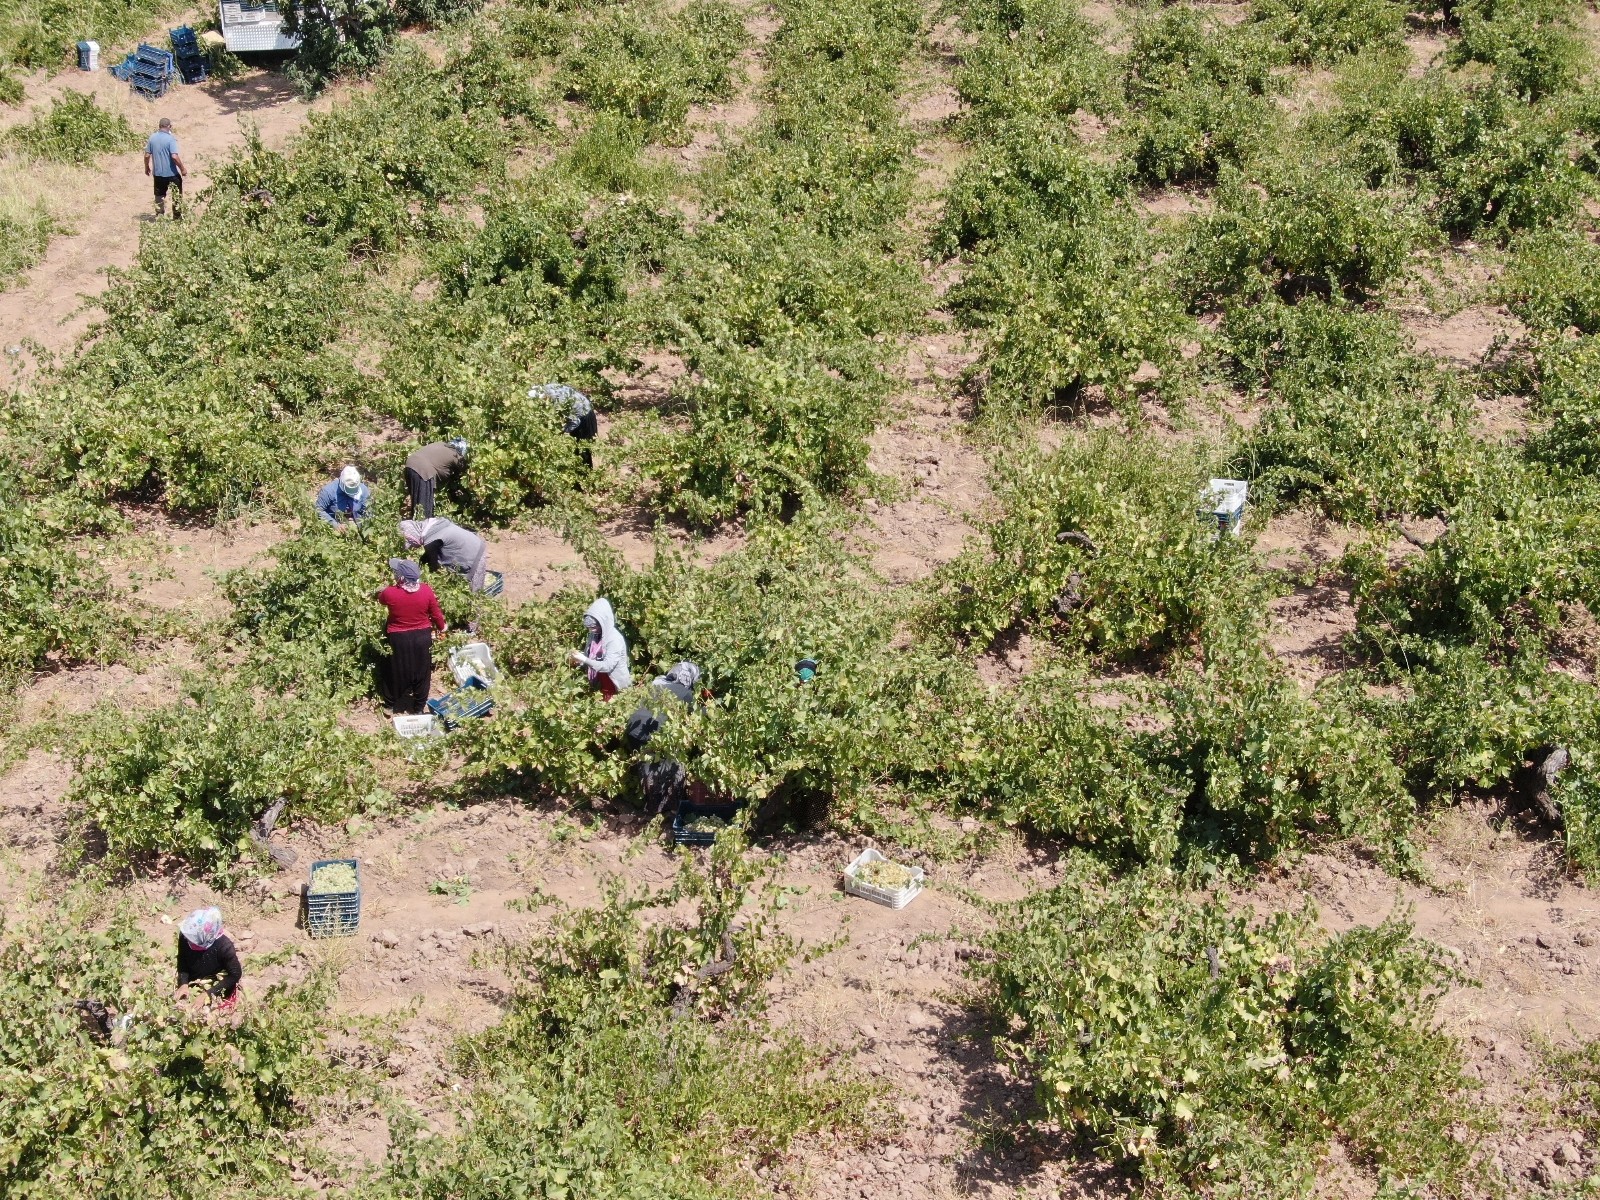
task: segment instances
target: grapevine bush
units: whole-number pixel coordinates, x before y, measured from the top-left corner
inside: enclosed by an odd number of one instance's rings
[[[562,81],[568,95],[598,110],[613,112],[641,123],[651,136],[677,145],[688,140],[686,119],[690,105],[729,98],[735,78],[733,63],[746,38],[739,12],[723,0],[693,0],[681,10],[647,6],[597,10],[591,15],[563,65]]]
[[[250,824],[278,799],[288,800],[285,819],[340,820],[364,806],[380,806],[384,798],[371,772],[367,739],[341,725],[336,709],[304,697],[263,700],[237,683],[194,683],[169,705],[141,714],[108,708],[96,715],[76,753],[77,776],[70,798],[85,825],[84,845],[112,871],[142,866],[166,855],[226,878],[241,856],[251,851]]]
[[[1311,911],[1277,913],[1258,922],[1217,896],[1191,895],[1193,881],[1157,870],[1112,880],[1101,869],[1079,866],[1070,882],[1017,903],[986,945],[992,956],[974,966],[988,1005],[1007,1030],[997,1036],[996,1051],[1036,1082],[1044,1113],[1109,1158],[1124,1160],[1164,1193],[1205,1196],[1220,1181],[1244,1194],[1284,1194],[1310,1188],[1319,1160],[1335,1137],[1388,1188],[1429,1187],[1455,1195],[1473,1178],[1471,1135],[1458,1142],[1448,1131],[1482,1123],[1468,1091],[1459,1047],[1436,1027],[1434,1000],[1454,979],[1438,949],[1416,939],[1402,916],[1332,937],[1318,929]]]
[[[0,508],[0,677],[13,682],[51,662],[65,664],[121,658],[137,627],[117,605],[118,592],[105,572],[68,540],[73,523],[48,506]]]
[[[1127,99],[1137,114],[1126,132],[1130,162],[1142,180],[1158,185],[1215,181],[1224,166],[1238,167],[1265,151],[1277,130],[1277,111],[1269,97],[1282,90],[1281,80],[1271,72],[1272,57],[1268,43],[1253,34],[1208,20],[1194,9],[1172,8],[1137,25],[1125,69]]]
[[[704,868],[687,858],[668,888],[631,892],[612,879],[598,908],[559,911],[548,934],[509,948],[506,958],[516,988],[505,1017],[458,1048],[458,1058],[474,1079],[469,1114],[458,1136],[425,1141],[400,1131],[379,1196],[487,1200],[515,1187],[553,1199],[582,1196],[619,1200],[647,1195],[701,1200],[763,1192],[754,1169],[772,1163],[799,1136],[826,1131],[850,1141],[865,1141],[879,1110],[875,1091],[791,1033],[773,1033],[759,1018],[764,985],[797,948],[772,925],[785,896],[769,882],[776,862],[754,860],[735,829],[721,835]],[[701,983],[695,975],[729,953],[733,969]]]
[[[127,909],[109,906],[102,895],[71,893],[35,912],[12,906],[0,931],[0,1000],[8,1016],[0,1035],[0,1186],[11,1196],[44,1198],[82,1190],[101,1197],[179,1198],[200,1186],[227,1192],[240,1188],[286,1195],[294,1168],[283,1134],[306,1124],[310,1100],[326,1100],[340,1085],[320,1049],[319,1027],[331,996],[331,979],[319,973],[297,986],[277,985],[250,1000],[238,1025],[172,1003],[173,945],[152,946]],[[79,1000],[96,1001],[132,1022],[108,1039],[94,1037],[74,1006]]]
[[[52,100],[49,110],[39,113],[30,122],[15,127],[6,134],[3,145],[27,158],[62,163],[79,163],[98,154],[129,150],[138,146],[138,139],[125,117],[100,108],[93,96],[77,92],[69,92]]]
[[[1326,65],[1347,54],[1369,47],[1398,44],[1404,29],[1405,8],[1392,0],[1251,0],[1250,17],[1292,63]]]

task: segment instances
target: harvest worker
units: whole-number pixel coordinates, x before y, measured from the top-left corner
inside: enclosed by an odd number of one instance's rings
[[[377,592],[374,597],[388,609],[389,615],[386,631],[392,652],[388,699],[394,711],[401,714],[423,713],[431,687],[433,630],[445,633],[448,627],[434,591],[422,581],[419,567],[409,559],[393,558],[388,561],[396,583]]]
[[[210,985],[207,989],[211,996],[222,1001],[221,1008],[231,1010],[237,999],[242,970],[234,944],[224,931],[222,913],[215,906],[196,910],[181,922],[177,950],[177,975],[180,994],[191,985]]]
[[[435,491],[438,483],[449,478],[465,467],[468,451],[468,444],[465,439],[457,437],[446,442],[434,442],[420,448],[408,456],[404,467],[408,493],[407,517],[421,516],[431,518],[434,514]]]
[[[319,518],[342,531],[346,528],[345,521],[358,524],[366,519],[370,502],[370,489],[355,466],[346,465],[338,478],[325,484],[316,496],[316,507]]]
[[[445,518],[434,517],[422,521],[408,520],[400,522],[400,532],[408,546],[424,548],[423,563],[432,569],[447,569],[467,577],[471,592],[483,591],[486,572],[487,546],[483,538]]]
[[[670,714],[672,699],[687,707],[693,703],[694,689],[701,676],[701,669],[691,661],[679,661],[666,673],[652,680],[650,694],[628,719],[624,736],[625,747],[630,751],[643,748],[663,725]]]
[[[550,383],[529,388],[529,398],[542,398],[554,403],[563,414],[563,431],[579,444],[579,453],[586,467],[592,469],[593,465],[592,451],[588,444],[597,439],[598,423],[590,398],[584,393],[564,384]]]
[[[177,194],[173,200],[173,220],[181,220],[183,183],[186,170],[180,155],[179,144],[172,131],[172,121],[168,118],[160,118],[157,131],[148,139],[144,157],[144,171],[147,177],[153,177],[156,217],[164,215],[168,190],[175,187]]]
[[[568,660],[572,665],[587,667],[589,680],[607,702],[620,691],[629,688],[632,682],[629,666],[628,646],[622,633],[617,629],[612,607],[607,599],[599,598],[585,611],[584,622],[588,635],[587,654],[576,651],[569,653]]]
[[[652,680],[650,694],[628,719],[624,736],[624,746],[630,751],[642,749],[666,721],[675,702],[687,706],[693,703],[695,686],[701,675],[700,668],[691,661],[679,661],[665,674]],[[686,772],[680,763],[669,758],[643,760],[638,766],[638,776],[647,811],[653,813],[665,812],[683,797],[687,781]]]

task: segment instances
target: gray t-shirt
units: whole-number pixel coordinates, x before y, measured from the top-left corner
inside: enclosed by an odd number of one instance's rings
[[[173,134],[167,131],[159,131],[150,137],[147,143],[146,152],[151,157],[151,168],[153,176],[170,178],[178,176],[178,172],[173,160],[174,156],[181,154],[177,140]]]

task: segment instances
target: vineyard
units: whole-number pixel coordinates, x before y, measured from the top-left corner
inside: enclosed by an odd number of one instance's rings
[[[1600,1177],[1600,701],[1600,18],[1585,0],[1110,2],[1070,0],[335,0],[304,16],[304,49],[287,64],[241,64],[176,98],[200,145],[182,222],[151,220],[137,153],[157,113],[61,70],[79,36],[134,43],[174,13],[155,5],[0,0],[0,160],[31,182],[0,197],[0,327],[9,371],[0,454],[0,899],[0,1192],[15,1197],[340,1196],[361,1200],[735,1200],[742,1197],[1471,1197],[1594,1195]],[[464,641],[493,646],[495,712],[436,739],[401,740],[385,712],[383,608],[411,450],[459,436],[472,446],[439,511],[485,537],[502,595],[429,571],[451,631],[434,645],[435,695]],[[638,750],[626,732],[643,687],[607,705],[568,660],[595,597],[610,599],[641,684],[689,659],[703,691]],[[217,903],[244,960],[244,1001],[227,1015],[171,999],[174,919]],[[664,761],[741,816],[691,822],[707,848],[676,847],[640,780]],[[373,516],[358,537],[317,520],[310,497],[349,462],[372,484]],[[313,861],[312,895],[360,894],[358,935],[311,940],[296,910]],[[592,465],[576,452],[544,382],[582,388],[600,414]],[[865,882],[925,890],[902,911],[845,896],[839,874],[868,845],[884,852]],[[1249,483],[1239,536],[1220,530],[1201,497],[1217,478]],[[73,274],[74,246],[111,236],[128,248]],[[87,999],[126,1017],[107,1037],[84,1020]]]

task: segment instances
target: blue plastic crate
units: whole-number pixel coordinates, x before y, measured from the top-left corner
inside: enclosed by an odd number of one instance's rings
[[[359,929],[361,908],[361,889],[359,863],[354,859],[315,860],[310,868],[313,878],[317,868],[328,865],[348,864],[356,870],[357,884],[353,892],[312,894],[308,889],[306,897],[306,929],[312,938],[351,936]]]
[[[504,574],[498,571],[486,570],[485,575],[485,585],[483,591],[484,596],[497,596],[502,594],[504,589]]]
[[[132,62],[132,71],[136,74],[143,74],[155,77],[170,76],[173,70],[174,58],[171,52],[142,43],[130,57]]]
[[[475,677],[468,684],[445,696],[427,701],[427,709],[441,720],[447,731],[466,721],[486,717],[494,710],[494,701],[492,695]]]
[[[736,818],[742,806],[737,802],[719,803],[697,803],[682,799],[674,815],[671,828],[674,842],[681,845],[696,846],[709,846],[714,844],[716,832],[691,830],[686,827],[700,816],[711,816],[730,823]]]

